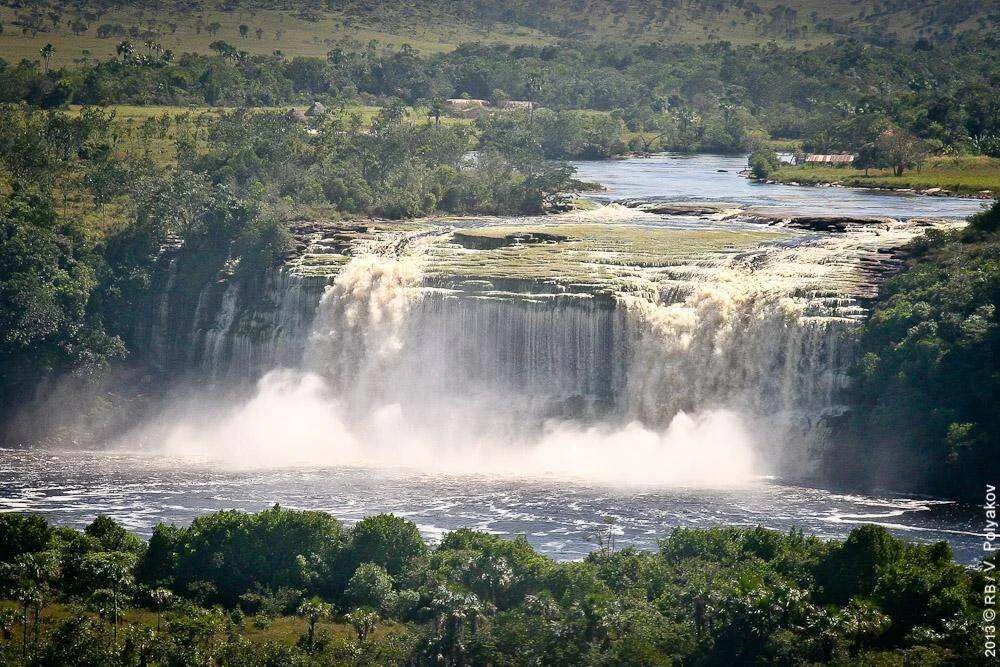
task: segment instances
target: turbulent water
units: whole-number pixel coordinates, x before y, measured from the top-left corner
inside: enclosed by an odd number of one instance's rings
[[[876,497],[836,494],[820,490],[760,482],[736,488],[706,490],[702,488],[614,486],[540,478],[494,479],[487,470],[478,476],[427,474],[406,469],[337,467],[290,467],[237,471],[220,468],[215,460],[151,456],[147,453],[80,452],[44,453],[0,451],[0,511],[36,511],[55,523],[82,528],[102,512],[146,536],[159,521],[183,525],[202,514],[224,508],[258,511],[279,502],[289,508],[325,510],[348,522],[379,512],[391,512],[414,521],[427,539],[438,539],[446,531],[466,526],[508,537],[523,535],[539,550],[561,560],[580,558],[595,548],[594,534],[607,528],[603,517],[614,517],[618,544],[651,548],[675,526],[704,527],[720,525],[765,526],[784,531],[794,527],[822,537],[842,537],[858,524],[875,523],[906,539],[924,541],[949,540],[960,562],[972,563],[981,555],[980,523],[974,514],[948,503],[895,496]]]
[[[237,280],[223,279],[183,292],[183,253],[165,257],[145,333],[153,364],[172,374],[177,396],[158,416],[116,439],[115,448],[163,458],[112,457],[113,476],[135,486],[145,460],[159,491],[130,486],[111,507],[82,503],[72,489],[83,483],[62,458],[42,462],[0,455],[13,480],[0,496],[0,506],[39,509],[79,523],[88,510],[110,511],[145,530],[154,519],[182,519],[219,506],[259,507],[270,502],[327,509],[347,518],[387,509],[416,518],[428,533],[469,524],[507,534],[526,531],[540,548],[565,558],[582,554],[590,524],[601,513],[621,516],[625,540],[645,545],[672,525],[705,525],[717,522],[806,528],[824,535],[840,535],[856,521],[877,520],[920,538],[947,538],[962,547],[967,531],[937,505],[908,500],[848,498],[763,482],[771,474],[787,479],[807,476],[825,442],[824,419],[843,410],[840,397],[853,356],[849,333],[864,316],[879,275],[892,264],[891,251],[922,232],[924,222],[886,221],[835,234],[751,224],[753,219],[659,215],[613,204],[588,211],[538,218],[431,220],[404,225],[321,226],[299,230],[300,256],[249,290]],[[626,162],[586,166],[581,176],[602,178],[622,197],[656,191],[683,195],[700,182],[705,200],[726,198],[743,205],[779,203],[784,187],[744,197],[745,180],[699,163],[679,182],[676,163],[664,158],[636,166]],[[971,206],[960,199],[912,200],[910,215],[958,216]],[[906,202],[841,190],[846,206],[905,214]],[[829,208],[828,189],[815,199],[797,192],[797,209]],[[195,478],[178,462],[205,461]],[[577,510],[562,508],[559,495],[574,499]],[[83,454],[84,469],[101,467]]]

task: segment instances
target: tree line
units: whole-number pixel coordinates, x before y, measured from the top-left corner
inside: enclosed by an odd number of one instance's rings
[[[47,108],[70,104],[138,104],[270,106],[318,98],[332,105],[359,101],[431,106],[449,98],[530,100],[553,110],[586,109],[601,111],[620,119],[628,130],[648,137],[659,150],[745,152],[762,136],[799,140],[812,152],[856,151],[888,123],[927,143],[928,152],[996,152],[1000,127],[1000,110],[994,90],[1000,77],[995,37],[968,35],[936,44],[878,46],[848,39],[802,51],[772,44],[737,46],[722,41],[698,45],[610,42],[569,42],[540,46],[465,44],[446,54],[423,55],[408,46],[387,50],[374,46],[331,49],[326,58],[252,55],[222,40],[213,42],[214,55],[176,54],[149,40],[144,43],[122,40],[117,58],[56,69],[41,62],[0,63],[0,101],[24,101]]]
[[[389,514],[369,517],[348,528],[326,513],[275,508],[254,514],[228,510],[199,517],[186,527],[158,524],[147,543],[101,515],[81,532],[26,514],[0,514],[0,588],[8,602],[0,602],[0,654],[5,664],[59,665],[194,664],[287,665],[495,664],[499,665],[726,664],[952,664],[980,664],[979,621],[983,575],[954,564],[947,544],[908,545],[873,525],[858,527],[842,542],[756,528],[674,529],[655,552],[614,548],[607,541],[581,562],[556,562],[536,552],[524,537],[508,540],[464,528],[446,534],[437,545],[427,545],[411,522]]]

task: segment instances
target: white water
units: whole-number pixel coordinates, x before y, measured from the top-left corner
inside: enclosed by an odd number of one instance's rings
[[[662,303],[655,294],[622,293],[611,304],[580,296],[541,296],[520,299],[444,294],[423,287],[419,246],[399,254],[383,247],[358,254],[342,269],[320,302],[301,367],[266,373],[252,399],[200,421],[186,412],[155,438],[166,442],[166,452],[207,454],[231,466],[336,465],[406,466],[426,471],[517,477],[553,476],[616,484],[720,486],[746,483],[794,459],[790,442],[807,438],[815,419],[830,409],[834,391],[842,381],[843,363],[836,342],[841,332],[841,320],[803,317],[812,302],[793,298],[786,282],[721,266],[715,280],[699,285],[679,303]]]
[[[263,299],[276,305],[261,317],[237,304],[235,283],[212,302],[199,300],[189,354],[214,380],[259,377],[251,398],[235,402],[206,401],[203,393],[122,442],[142,441],[163,452],[206,455],[230,467],[335,466],[409,467],[424,471],[512,477],[558,477],[613,484],[718,486],[744,484],[765,474],[805,474],[823,434],[822,418],[840,412],[837,399],[853,355],[847,334],[865,314],[854,296],[871,294],[869,267],[882,261],[881,248],[898,246],[922,230],[902,223],[762,247],[751,251],[667,253],[644,268],[621,261],[587,265],[602,252],[618,252],[613,240],[599,250],[547,251],[536,256],[555,264],[568,256],[574,264],[562,274],[593,272],[597,287],[577,289],[547,277],[545,264],[532,273],[543,277],[507,288],[455,288],[439,281],[458,256],[466,268],[486,256],[505,279],[507,250],[480,251],[447,246],[447,231],[378,235],[359,244],[319,300],[316,279],[283,272],[268,279]],[[622,228],[675,226],[671,219],[614,206],[544,219],[546,225],[603,224]],[[681,229],[698,230],[702,222],[685,220]]]

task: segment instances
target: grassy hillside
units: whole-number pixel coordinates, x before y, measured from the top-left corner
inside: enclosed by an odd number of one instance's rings
[[[274,0],[169,0],[155,3],[148,0],[88,1],[40,0],[30,3],[7,0],[0,8],[0,56],[9,61],[38,57],[39,48],[50,42],[55,48],[52,63],[65,65],[82,58],[103,58],[115,53],[115,46],[126,37],[135,41],[153,39],[176,52],[208,52],[210,43],[222,39],[251,53],[322,56],[335,47],[355,50],[372,42],[381,47],[397,47],[406,42],[423,53],[450,50],[461,42],[544,43],[563,38],[600,40],[618,38],[689,43],[724,40],[739,44],[771,42],[808,48],[845,36],[882,40],[893,37],[911,41],[921,37],[935,41],[960,32],[989,30],[1000,18],[996,3],[967,0],[719,0],[713,2],[624,0],[614,3],[592,0],[517,0],[501,3],[473,0],[459,4],[442,0],[345,0],[341,2]],[[248,27],[244,38],[240,25]]]

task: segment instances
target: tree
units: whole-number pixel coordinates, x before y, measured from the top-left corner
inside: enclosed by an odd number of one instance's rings
[[[916,167],[922,163],[926,155],[922,142],[910,133],[900,129],[888,129],[879,136],[875,143],[877,153],[881,162],[892,169],[896,177],[902,176],[905,170]]]
[[[135,50],[133,44],[128,40],[122,40],[116,47],[116,53],[122,62],[127,62],[134,57]]]
[[[442,115],[445,109],[445,104],[443,100],[439,98],[433,98],[428,105],[428,117],[434,119],[436,125],[440,125]]]
[[[54,52],[54,46],[50,43],[46,43],[39,51],[41,57],[43,61],[43,71],[47,73],[48,72],[49,64],[51,58]]]
[[[308,626],[307,630],[306,645],[309,650],[313,650],[316,644],[315,635],[315,629],[318,622],[323,619],[329,618],[332,614],[332,606],[317,597],[313,597],[300,605],[297,610],[297,614],[306,619]]]
[[[41,612],[54,580],[59,576],[57,553],[42,551],[21,555],[12,563],[4,565],[2,574],[4,579],[13,582],[10,591],[19,604],[21,610],[22,658],[26,663],[32,654],[37,655],[40,640]]]
[[[748,161],[748,165],[751,173],[756,179],[761,180],[767,179],[771,173],[777,169],[780,165],[780,161],[777,154],[773,150],[763,149],[759,149],[750,154]]]
[[[369,609],[359,608],[345,615],[346,619],[355,631],[359,642],[363,643],[377,625],[379,616]]]
[[[350,571],[354,572],[361,563],[371,563],[381,566],[390,575],[394,576],[400,573],[408,562],[426,552],[426,547],[415,525],[411,521],[390,514],[368,517],[359,522],[351,529],[349,546],[347,550],[348,562],[352,564]]]
[[[361,563],[349,581],[346,591],[347,596],[357,605],[374,608],[382,613],[386,613],[391,608],[394,595],[394,583],[392,577],[380,566],[373,563]]]
[[[113,628],[113,638],[117,643],[119,626],[122,612],[131,599],[134,578],[133,574],[137,560],[135,554],[124,552],[94,552],[84,557],[83,567],[88,576],[94,583],[96,589],[91,595],[89,601],[92,608],[101,616],[111,620]]]
[[[150,603],[156,614],[156,629],[159,633],[161,626],[161,618],[162,612],[168,608],[173,601],[174,597],[173,593],[169,589],[163,588],[155,588],[149,592],[149,597]]]

